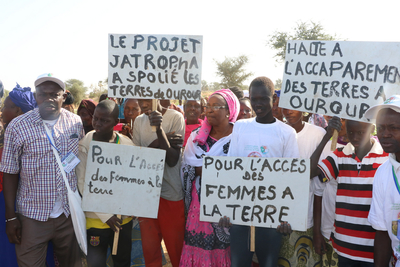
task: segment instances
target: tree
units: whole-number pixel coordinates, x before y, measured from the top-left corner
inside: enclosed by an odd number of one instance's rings
[[[217,65],[217,70],[216,74],[222,78],[222,80],[219,85],[225,88],[236,86],[243,88],[243,82],[254,73],[246,73],[244,67],[248,62],[248,56],[242,55],[238,57],[229,58],[225,57],[225,61],[221,62],[214,60]]]
[[[318,23],[311,21],[309,22],[303,22],[297,23],[297,27],[293,28],[293,33],[285,32],[281,32],[275,31],[270,37],[270,39],[267,44],[273,49],[277,51],[275,55],[276,61],[280,63],[284,62],[285,58],[286,50],[286,44],[288,40],[333,40],[337,39],[337,35],[330,35],[324,32],[323,26]]]
[[[277,79],[275,82],[274,86],[275,90],[280,90],[282,86],[282,79]]]
[[[86,90],[87,92],[87,87],[85,87],[83,82],[79,80],[75,79],[70,79],[66,81],[65,82],[66,90],[70,91],[72,95],[73,95],[75,100],[74,103],[75,105],[79,105],[81,101],[85,98]]]

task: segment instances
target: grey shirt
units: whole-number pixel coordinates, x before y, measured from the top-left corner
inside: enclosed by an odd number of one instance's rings
[[[183,199],[183,191],[180,177],[181,159],[181,154],[178,163],[173,167],[169,167],[166,163],[165,166],[163,180],[161,191],[161,197],[170,201],[178,201]],[[157,134],[153,132],[150,123],[149,118],[145,113],[136,118],[133,130],[133,136],[132,140],[135,145],[140,146],[147,147],[157,138]],[[168,109],[163,116],[163,121],[161,126],[165,133],[174,132],[183,136],[185,133],[185,122],[182,114],[179,112],[172,109]]]

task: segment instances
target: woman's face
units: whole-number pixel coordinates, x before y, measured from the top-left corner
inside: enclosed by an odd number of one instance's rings
[[[92,124],[92,116],[91,116],[86,108],[82,108],[79,112],[78,114],[81,118],[83,126],[91,126]]]
[[[8,97],[7,97],[4,102],[4,105],[2,109],[2,119],[4,124],[7,124],[11,122],[11,120],[18,116],[22,114],[22,112],[20,108],[14,104],[10,98]]]
[[[249,100],[240,100],[240,111],[237,120],[251,118],[252,116],[252,110],[251,105]]]
[[[187,101],[185,105],[184,110],[185,115],[188,120],[198,120],[201,114],[201,106],[200,101],[190,100],[188,101]]]
[[[229,110],[227,104],[225,100],[221,95],[215,94],[210,97],[206,106],[206,116],[209,123],[212,126],[227,124],[229,123]]]

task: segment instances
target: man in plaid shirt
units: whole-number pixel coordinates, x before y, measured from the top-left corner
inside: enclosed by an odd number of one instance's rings
[[[45,260],[48,242],[52,241],[57,258],[62,266],[82,266],[79,247],[74,232],[68,202],[67,189],[53,151],[52,146],[56,148],[62,160],[69,152],[78,155],[78,142],[84,136],[83,127],[79,116],[61,108],[66,96],[64,82],[50,74],[40,75],[36,81],[35,80],[37,108],[12,120],[5,132],[4,148],[0,171],[4,173],[4,195],[6,206],[6,232],[10,242],[16,244],[16,253],[19,266],[45,266]],[[71,190],[77,190],[77,181],[74,169],[66,174]],[[52,134],[54,144],[46,132],[44,124],[48,127]]]

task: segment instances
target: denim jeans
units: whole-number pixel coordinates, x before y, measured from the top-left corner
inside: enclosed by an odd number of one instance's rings
[[[275,228],[269,228],[255,227],[255,250],[259,263],[260,267],[276,267],[277,265],[280,248],[281,248],[282,234],[278,233]],[[250,252],[250,227],[248,226],[232,225],[230,231],[231,260],[231,267],[250,267],[252,263],[253,252]]]

